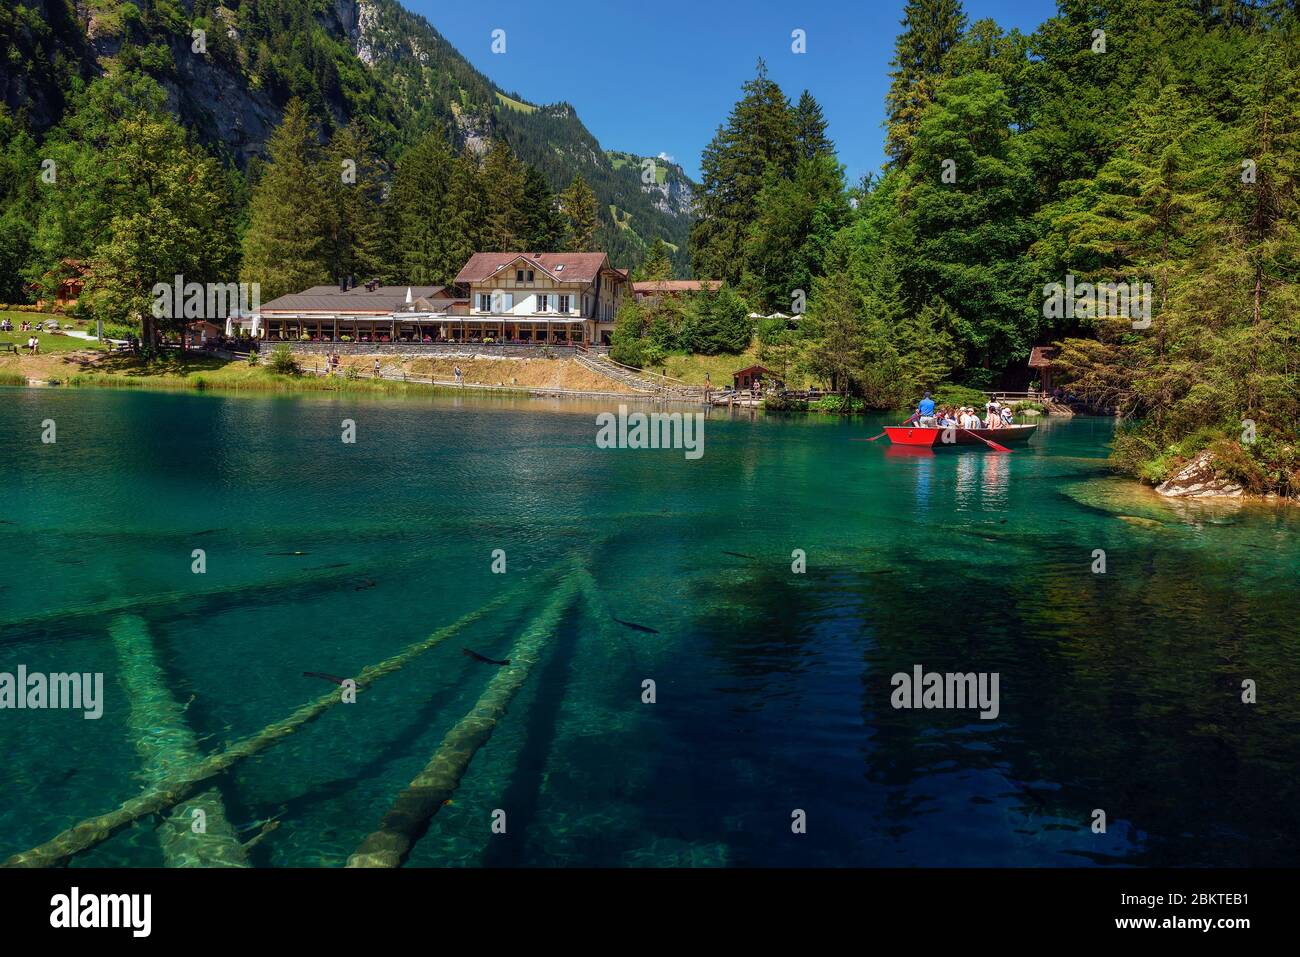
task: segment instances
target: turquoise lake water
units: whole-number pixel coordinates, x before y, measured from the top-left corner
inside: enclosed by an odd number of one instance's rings
[[[961,449],[920,456],[868,442],[881,420],[710,414],[700,460],[673,450],[597,449],[595,415],[609,403],[446,398],[230,397],[136,392],[0,389],[0,672],[103,672],[106,702],[99,721],[71,711],[0,711],[0,859],[139,794],[175,756],[177,727],[192,754],[212,754],[331,690],[304,670],[349,677],[506,593],[509,603],[215,782],[229,822],[248,840],[270,818],[278,824],[249,853],[254,866],[341,866],[499,672],[461,650],[501,659],[581,565],[597,584],[570,603],[508,711],[410,857],[410,866],[1278,865],[1300,861],[1300,516],[1295,509],[1172,506],[1106,470],[1109,420],[1045,421],[1032,443],[1007,456]],[[1000,714],[892,708],[892,674],[925,671],[999,673]],[[73,859],[74,866],[163,865],[156,820],[146,820]],[[341,442],[342,419],[356,421],[356,444]],[[1244,679],[1256,681],[1258,703],[1241,703]],[[491,833],[493,810],[506,811],[506,834]],[[806,812],[807,833],[791,833],[794,811]],[[127,692],[153,674],[153,697]],[[204,549],[206,573],[192,573],[193,550]],[[57,441],[41,443],[43,421],[54,420]],[[1106,811],[1106,833],[1092,832],[1095,808]],[[794,550],[806,553],[806,573],[791,571]],[[491,571],[496,549],[506,553],[506,574]],[[655,681],[656,703],[642,703],[645,680]]]

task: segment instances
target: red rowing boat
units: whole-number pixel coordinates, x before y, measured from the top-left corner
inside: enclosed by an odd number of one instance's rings
[[[977,446],[986,447],[986,440],[1004,445],[1027,442],[1037,428],[1037,424],[1009,425],[998,429],[964,429],[953,427],[924,427],[907,425],[883,427],[891,443],[903,446],[917,446],[929,448],[941,448],[947,446]]]

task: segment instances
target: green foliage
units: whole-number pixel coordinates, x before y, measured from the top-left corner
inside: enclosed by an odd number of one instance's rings
[[[903,29],[895,41],[895,54],[891,64],[891,85],[886,97],[887,119],[887,153],[896,164],[905,165],[910,159],[911,142],[928,107],[933,100],[937,82],[947,73],[946,56],[958,42],[966,23],[960,0],[907,0],[901,25]]]
[[[273,372],[283,375],[296,375],[300,373],[299,367],[292,351],[288,345],[282,345],[276,347],[272,352],[268,360],[268,366]]]
[[[632,274],[633,279],[637,281],[660,281],[672,279],[672,265],[667,245],[660,239],[656,239],[651,246],[646,258],[642,263]]]
[[[580,173],[574,177],[570,186],[559,195],[559,206],[565,222],[565,249],[569,251],[589,251],[595,248],[595,238],[598,225],[599,209],[595,194]]]
[[[385,264],[385,250],[380,208],[383,188],[383,170],[373,150],[370,135],[363,124],[355,123],[340,130],[323,154],[321,176],[324,207],[324,260],[330,270],[331,278],[348,276],[363,280],[380,275]]]
[[[696,277],[715,278],[738,284],[744,272],[746,244],[758,195],[772,180],[792,177],[799,157],[798,132],[793,111],[780,87],[768,77],[765,65],[760,59],[755,78],[744,84],[742,98],[734,107],[727,122],[707,146],[701,160],[702,179],[697,194],[697,218],[691,230],[690,251]]]
[[[949,383],[937,387],[932,390],[932,397],[938,406],[968,406],[982,412],[987,400],[985,393],[959,385]]]
[[[868,407],[864,400],[847,395],[832,394],[822,396],[807,403],[807,411],[832,414],[848,414],[865,412]]]
[[[918,304],[937,298],[948,306],[952,332],[966,364],[1000,369],[1016,357],[1027,355],[1036,337],[1041,306],[1028,250],[1035,236],[1030,203],[1034,188],[1023,143],[1010,132],[1011,109],[1000,80],[994,74],[978,72],[944,81],[911,140],[910,157],[899,196],[903,224],[913,249],[904,266],[904,281]]]
[[[1080,280],[1150,282],[1153,300],[1150,327],[1138,329],[1127,315],[1085,319],[1067,330],[1059,362],[1072,390],[1100,405],[1117,407],[1135,423],[1115,441],[1115,462],[1122,469],[1157,482],[1194,451],[1209,447],[1222,467],[1255,491],[1295,489],[1293,456],[1300,411],[1294,359],[1300,349],[1300,139],[1300,54],[1290,27],[1231,29],[1192,19],[1167,10],[1154,22],[1162,28],[1180,27],[1179,40],[1158,47],[1144,34],[1121,59],[1130,107],[1120,137],[1106,136],[1102,159],[1060,188],[1060,195],[1040,213],[1048,225],[1036,250],[1046,261],[1076,269]],[[1245,422],[1254,423],[1255,441],[1242,440]],[[1126,63],[1152,58],[1158,69]]]
[[[260,283],[263,302],[331,280],[326,242],[330,215],[326,202],[327,191],[322,181],[317,129],[303,101],[295,99],[286,107],[284,119],[272,135],[268,146],[269,156],[253,189],[249,212],[249,228],[244,241],[241,280]]]
[[[465,157],[457,158],[439,135],[429,135],[407,150],[398,161],[392,183],[390,201],[385,211],[390,241],[386,273],[389,279],[420,284],[448,283],[469,257],[463,255],[466,248],[472,246],[477,236],[463,234],[462,226],[480,226],[461,220],[461,211],[478,198],[477,183],[467,192],[453,195],[451,183],[457,166],[473,162]],[[459,171],[462,183],[476,179],[474,172],[468,168]]]
[[[725,285],[716,290],[707,290],[680,298],[668,296],[640,301],[625,299],[616,316],[610,356],[624,364],[642,367],[649,365],[652,357],[662,357],[674,352],[704,355],[737,354],[748,348],[753,340],[754,329],[746,302],[734,289]]]
[[[777,412],[808,411],[809,405],[807,400],[793,398],[774,393],[768,393],[763,400],[764,411]]]

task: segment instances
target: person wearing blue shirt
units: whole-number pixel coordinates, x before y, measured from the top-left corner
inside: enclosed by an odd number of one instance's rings
[[[931,428],[937,427],[937,421],[935,417],[935,403],[930,394],[927,390],[918,406],[919,426]]]

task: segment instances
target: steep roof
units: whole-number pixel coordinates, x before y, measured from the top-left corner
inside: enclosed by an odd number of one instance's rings
[[[402,285],[380,286],[372,291],[361,285],[342,292],[336,285],[313,286],[303,292],[284,295],[261,306],[261,311],[306,312],[327,312],[390,313],[405,307],[408,289],[413,301],[420,298],[436,301],[444,291],[443,286],[410,286]]]
[[[1050,366],[1053,360],[1059,356],[1060,352],[1060,348],[1055,346],[1034,346],[1028,361],[1028,366],[1032,368],[1041,368]]]
[[[474,254],[455,278],[456,284],[484,282],[499,274],[503,275],[512,264],[522,260],[528,267],[540,269],[557,282],[592,282],[603,268],[611,268],[606,253],[600,252],[578,253],[553,252],[549,253],[492,252]]]

